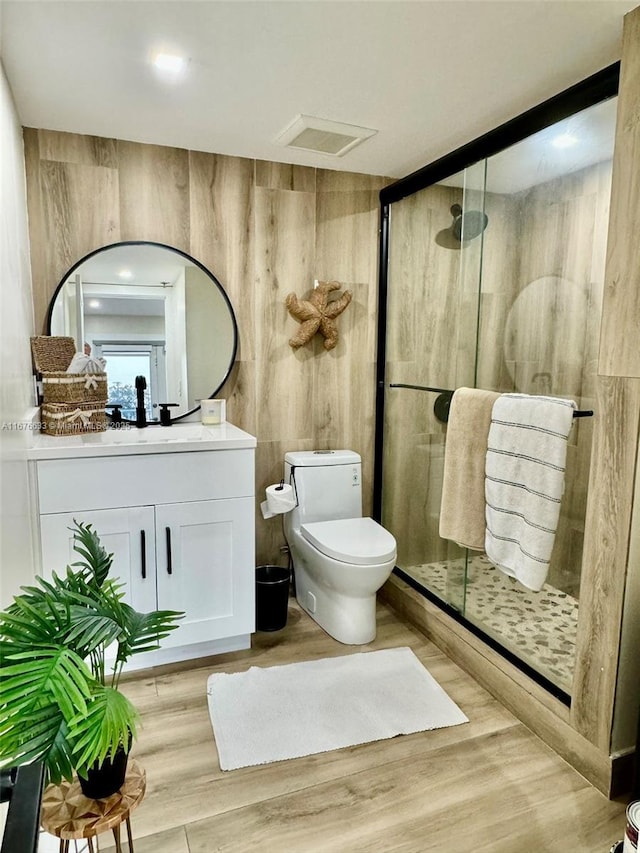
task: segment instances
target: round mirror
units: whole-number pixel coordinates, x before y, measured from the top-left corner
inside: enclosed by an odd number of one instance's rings
[[[72,266],[62,279],[51,300],[47,320],[48,334],[74,337],[77,349],[105,359],[108,382],[108,404],[120,404],[123,421],[136,421],[136,377],[145,376],[144,404],[148,423],[159,423],[161,403],[169,403],[172,420],[197,411],[201,399],[215,396],[227,380],[235,359],[237,344],[237,324],[231,304],[220,282],[199,262],[182,251],[157,243],[131,241],[106,246],[89,254]]]

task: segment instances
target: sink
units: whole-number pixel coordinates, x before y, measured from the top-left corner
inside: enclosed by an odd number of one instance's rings
[[[39,433],[27,453],[30,459],[60,458],[82,456],[99,456],[193,451],[200,450],[221,450],[256,446],[256,438],[227,422],[217,425],[203,425],[197,422],[175,424],[169,427],[155,426],[140,428],[127,424],[101,432],[67,436],[50,436]]]
[[[103,435],[103,442],[124,443],[152,443],[174,441],[198,441],[215,438],[215,434],[210,427],[206,427],[199,423],[187,423],[173,425],[169,427],[154,426],[139,428],[125,424],[120,429],[110,428]]]

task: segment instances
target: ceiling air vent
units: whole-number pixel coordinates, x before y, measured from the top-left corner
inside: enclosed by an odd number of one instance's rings
[[[276,139],[278,143],[285,146],[333,156],[341,156],[361,142],[378,132],[375,130],[304,115],[298,115]]]

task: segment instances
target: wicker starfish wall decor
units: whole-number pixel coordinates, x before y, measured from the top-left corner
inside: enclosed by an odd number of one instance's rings
[[[345,309],[351,301],[352,293],[346,290],[338,299],[328,300],[330,293],[340,289],[341,284],[335,281],[319,282],[308,300],[299,300],[293,292],[286,297],[286,305],[291,315],[301,323],[300,327],[295,335],[289,341],[290,346],[296,349],[308,343],[319,330],[324,337],[324,348],[331,351],[338,343],[338,330],[335,320]]]

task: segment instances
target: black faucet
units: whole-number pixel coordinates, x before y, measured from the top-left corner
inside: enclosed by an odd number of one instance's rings
[[[122,411],[121,413],[122,404],[107,404],[105,408],[113,410],[111,416],[112,424],[122,424]]]
[[[136,425],[139,429],[147,426],[145,402],[144,397],[144,392],[147,386],[146,379],[144,376],[140,375],[135,377],[135,385],[137,398],[136,413]]]
[[[171,415],[169,411],[169,407],[176,407],[180,404],[174,403],[159,403],[160,411],[160,424],[164,426],[171,426]]]

